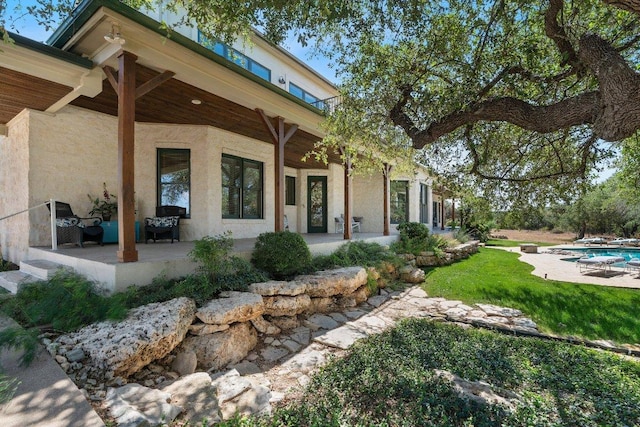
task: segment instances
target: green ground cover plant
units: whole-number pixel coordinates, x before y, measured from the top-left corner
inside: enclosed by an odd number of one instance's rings
[[[434,323],[423,319],[410,319],[402,322],[392,330],[357,343],[344,358],[334,361],[314,376],[301,399],[293,401],[276,410],[271,418],[235,419],[222,424],[228,426],[274,426],[293,425],[316,426],[603,426],[625,426],[640,425],[640,364],[609,353],[533,338],[518,338],[484,330],[464,329],[454,325]],[[486,405],[461,397],[446,380],[436,374],[436,370],[445,370],[470,381],[485,381],[498,394],[516,393],[512,411],[497,405]]]
[[[625,289],[585,284],[579,284],[547,280],[531,275],[533,267],[519,261],[516,253],[482,247],[477,255],[449,266],[428,269],[423,287],[429,296],[461,300],[467,304],[487,303],[520,309],[537,323],[542,330],[565,336],[573,335],[591,339],[606,339],[624,343],[640,343],[640,291],[633,289]],[[566,268],[574,268],[569,263]]]
[[[388,262],[397,267],[403,263],[396,254],[378,243],[361,241],[351,241],[341,246],[335,251],[328,255],[318,255],[312,259],[312,270],[320,270],[332,268],[353,266],[372,267],[377,267],[383,262]]]
[[[557,245],[557,243],[539,242],[528,242],[518,241],[506,239],[489,239],[485,244],[486,246],[503,247],[517,247],[521,245],[519,244],[526,243],[533,243],[539,246],[552,246]]]

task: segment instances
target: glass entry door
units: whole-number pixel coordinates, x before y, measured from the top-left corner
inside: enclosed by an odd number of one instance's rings
[[[307,221],[308,221],[307,227],[308,233],[327,233],[327,176],[309,176],[308,179]]]

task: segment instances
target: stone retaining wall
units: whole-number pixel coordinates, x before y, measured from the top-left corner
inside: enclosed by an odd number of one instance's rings
[[[450,248],[444,249],[444,253],[442,256],[438,256],[433,252],[422,252],[416,256],[412,254],[406,254],[400,255],[413,266],[424,267],[448,265],[456,261],[467,258],[472,254],[476,253],[480,244],[480,241],[472,241]]]
[[[347,267],[298,277],[291,281],[273,281],[251,284],[247,292],[225,292],[196,310],[194,302],[186,297],[160,303],[150,304],[133,310],[123,322],[103,322],[87,326],[77,332],[61,336],[46,346],[74,382],[96,399],[104,398],[106,386],[121,386],[131,379],[149,386],[155,381],[145,380],[147,370],[162,371],[161,379],[174,379],[192,373],[197,369],[214,371],[242,360],[257,344],[259,335],[278,335],[284,330],[291,330],[300,326],[305,319],[317,313],[324,313],[351,308],[365,301],[372,294],[367,281],[374,280],[383,288],[385,284],[376,270],[359,267]],[[391,267],[385,272],[397,275]],[[422,271],[412,266],[411,270]]]

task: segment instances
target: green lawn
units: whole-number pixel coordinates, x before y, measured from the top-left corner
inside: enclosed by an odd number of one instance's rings
[[[640,426],[640,363],[625,360],[614,354],[533,338],[518,338],[484,330],[465,330],[455,325],[437,323],[422,319],[411,319],[380,335],[370,337],[356,344],[344,358],[336,360],[316,375],[302,397],[276,410],[271,418],[234,420],[222,424],[229,426],[475,426]],[[506,397],[512,391],[517,397],[510,411],[499,405],[484,405],[459,396],[450,383],[437,375],[436,370],[446,370],[467,380],[487,382],[493,391]]]
[[[622,343],[640,343],[640,290],[626,289],[545,280],[530,274],[534,267],[518,260],[518,254],[496,249],[481,248],[479,253],[467,259],[448,266],[434,268],[427,271],[427,277],[423,287],[429,296],[461,300],[468,304],[481,302],[520,309],[537,323],[541,330],[562,335],[571,335],[594,339],[607,339]]]
[[[490,239],[486,242],[486,246],[505,247],[518,247],[522,243],[533,243],[539,246],[552,246],[557,245],[557,243],[539,242],[533,242],[529,241],[525,242],[505,239]]]

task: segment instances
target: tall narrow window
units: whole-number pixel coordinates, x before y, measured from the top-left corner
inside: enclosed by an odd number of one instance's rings
[[[222,159],[222,214],[223,218],[237,218],[258,219],[263,218],[263,163],[256,161],[223,154]]]
[[[285,176],[285,205],[296,205],[296,199],[295,195],[296,185],[296,181],[295,177],[289,176]]]
[[[409,220],[408,215],[408,181],[391,181],[390,186],[390,222],[394,224],[398,224]]]
[[[190,215],[190,180],[191,176],[190,165],[190,150],[186,149],[157,149],[157,206],[172,205],[186,208],[188,218]]]

